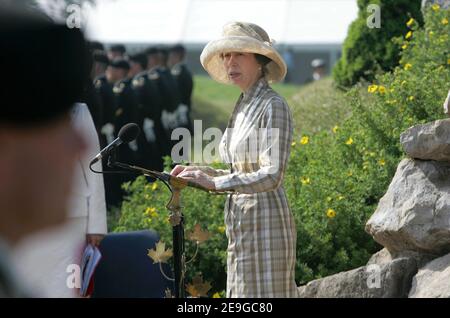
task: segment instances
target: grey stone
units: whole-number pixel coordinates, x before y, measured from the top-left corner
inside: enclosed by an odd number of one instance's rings
[[[399,165],[395,175],[386,193],[381,199],[375,212],[366,224],[366,230],[379,243],[388,249],[390,253],[398,253],[404,251],[410,251],[440,256],[450,252],[450,163],[433,161],[424,161],[408,159],[403,159]]]
[[[298,293],[300,298],[403,298],[407,297],[411,286],[412,278],[417,271],[417,266],[414,258],[400,258],[383,265],[372,264],[349,271],[340,273],[310,282],[306,285],[298,288]]]
[[[409,298],[450,298],[450,253],[431,262],[430,262],[422,268],[419,271],[413,278],[412,287],[409,294]]]
[[[403,132],[400,137],[400,141],[404,150],[409,157],[423,160],[450,161],[450,119],[445,119],[439,120],[430,123],[414,126]]]

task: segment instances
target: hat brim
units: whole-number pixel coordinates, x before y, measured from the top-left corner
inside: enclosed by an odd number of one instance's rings
[[[266,80],[270,83],[282,81],[286,75],[287,69],[285,62],[277,51],[267,42],[263,42],[248,36],[229,36],[220,39],[211,41],[206,45],[201,54],[200,59],[202,65],[211,77],[218,82],[226,84],[232,84],[229,78],[220,55],[223,53],[232,52],[242,52],[258,54],[265,56],[271,60],[266,66],[267,71],[265,75]]]

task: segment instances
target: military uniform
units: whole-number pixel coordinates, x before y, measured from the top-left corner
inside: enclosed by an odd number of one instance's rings
[[[180,102],[178,87],[176,82],[169,69],[164,67],[156,67],[148,72],[148,78],[156,78],[157,87],[161,97],[161,115],[160,120],[166,135],[166,140],[161,144],[163,149],[163,155],[171,155],[171,150],[176,141],[171,141],[171,134],[173,130],[178,127],[177,115],[176,111]]]
[[[128,123],[137,121],[137,109],[138,105],[136,97],[131,85],[131,79],[127,78],[116,83],[113,87],[113,92],[115,99],[114,117],[113,121],[114,129],[114,136],[116,139],[121,128]],[[137,141],[133,141],[117,149],[117,160],[132,164],[137,164],[139,161],[139,155]]]
[[[192,126],[190,112],[191,114],[191,97],[193,89],[193,80],[192,75],[184,63],[178,63],[172,67],[171,72],[177,83],[179,92],[180,99],[180,103],[177,109],[177,119],[179,127],[183,127],[188,128],[192,133]]]
[[[164,150],[161,146],[166,144],[167,137],[161,123],[162,100],[158,88],[158,84],[159,76],[157,72],[148,73],[150,72],[143,71],[135,76],[132,81],[132,87],[135,93],[137,100],[137,123],[141,129],[141,133],[138,138],[138,143],[141,159],[140,165],[153,170],[162,171],[163,165],[162,154]]]
[[[112,90],[112,86],[107,80],[105,75],[101,75],[94,80],[94,85],[97,92],[99,96],[102,107],[102,119],[100,125],[100,147],[103,148],[114,140],[114,128],[112,125],[114,118],[114,95]]]

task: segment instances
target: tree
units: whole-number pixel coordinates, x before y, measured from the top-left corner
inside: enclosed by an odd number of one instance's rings
[[[408,0],[358,0],[359,13],[357,19],[350,25],[347,37],[344,41],[342,55],[340,59],[333,70],[333,76],[336,83],[340,86],[349,87],[355,84],[362,79],[369,81],[373,80],[376,74],[388,71],[398,65],[400,51],[397,45],[393,43],[392,38],[404,35],[408,32],[406,23],[412,16],[420,25],[424,24],[421,12],[421,4],[419,0],[414,1]],[[379,28],[372,20],[377,18],[378,12],[380,17]],[[369,5],[376,5],[379,7],[375,7]]]

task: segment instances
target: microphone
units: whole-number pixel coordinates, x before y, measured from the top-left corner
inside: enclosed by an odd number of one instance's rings
[[[136,139],[140,132],[139,126],[134,123],[128,123],[121,128],[116,139],[104,148],[102,149],[100,153],[95,156],[90,163],[91,167],[95,163],[100,160],[106,155],[108,155],[111,151],[119,146],[124,143],[128,143]]]

